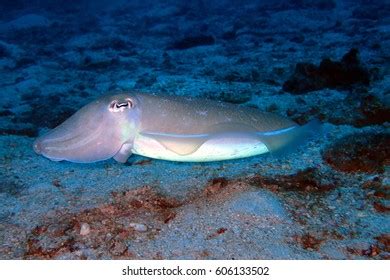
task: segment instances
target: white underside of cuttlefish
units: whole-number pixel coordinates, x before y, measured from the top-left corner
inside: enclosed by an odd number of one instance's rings
[[[71,117],[62,124],[36,140],[33,147],[37,153],[55,161],[65,160],[75,162],[94,162],[113,158],[119,162],[125,162],[132,153],[148,157],[166,160],[196,162],[215,161],[248,157],[281,150],[298,145],[305,139],[318,131],[319,124],[316,120],[301,127],[287,118],[270,113],[265,113],[253,108],[244,107],[226,103],[199,99],[141,94],[120,94],[104,97],[83,107]]]

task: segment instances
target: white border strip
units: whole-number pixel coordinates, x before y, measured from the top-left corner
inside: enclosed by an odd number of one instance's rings
[[[312,280],[316,279],[352,279],[356,280],[381,279],[390,273],[388,261],[313,261],[309,260],[301,261],[270,261],[266,260],[230,261],[223,260],[211,261],[177,260],[169,261],[141,261],[119,261],[0,261],[0,279],[38,279],[42,280],[81,279],[105,280],[124,279],[187,279],[200,279],[204,280],[211,279],[271,279],[275,280],[286,279]],[[137,271],[147,275],[147,271],[162,272],[176,269],[179,267],[183,273],[192,272],[200,274],[204,270],[207,275],[156,275],[152,276],[140,275],[123,275],[130,271]],[[243,267],[254,267],[256,271],[262,271],[257,268],[268,268],[268,275],[220,275],[228,272]]]

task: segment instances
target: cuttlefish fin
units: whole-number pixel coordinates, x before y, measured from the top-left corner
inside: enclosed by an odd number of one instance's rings
[[[184,135],[178,134],[153,133],[149,132],[142,132],[141,134],[146,137],[152,138],[158,142],[162,145],[167,149],[179,155],[188,155],[193,153],[205,142],[209,139],[209,134],[188,134]]]
[[[211,139],[224,138],[237,139],[241,141],[243,139],[255,139],[264,144],[271,153],[290,151],[298,147],[311,136],[319,132],[321,125],[317,119],[302,126],[296,125],[271,131],[257,131],[252,127],[244,124],[236,123],[223,123],[211,126],[202,134],[176,134],[164,133],[144,132],[140,133],[157,141],[167,149],[179,155],[188,155],[193,153],[199,149],[202,144]]]
[[[315,119],[306,124],[302,126],[297,125],[277,130],[265,132],[257,132],[258,139],[265,144],[269,152],[274,153],[284,153],[289,152],[294,150],[305,142],[313,136],[319,133],[321,129],[321,122]]]
[[[141,132],[142,135],[153,139],[157,141],[167,149],[179,155],[188,155],[193,153],[199,149],[206,141],[217,138],[226,137],[235,138],[233,137],[246,138],[257,138],[257,136],[254,129],[249,127],[242,124],[232,123],[222,123],[215,125],[211,126],[207,129],[205,133],[195,134],[177,134],[163,133],[145,132]]]
[[[128,143],[124,143],[119,151],[115,154],[113,158],[118,162],[123,163],[127,162],[128,158],[130,157],[132,153],[131,148],[132,150],[132,144]]]

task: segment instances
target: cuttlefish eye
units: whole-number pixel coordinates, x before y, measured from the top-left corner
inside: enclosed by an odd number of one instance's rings
[[[112,112],[122,112],[127,109],[130,109],[134,107],[134,104],[132,100],[128,99],[121,101],[115,100],[111,102],[109,106],[109,110]]]

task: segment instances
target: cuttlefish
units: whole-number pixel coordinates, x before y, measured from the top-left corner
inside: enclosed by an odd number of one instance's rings
[[[199,162],[216,161],[248,157],[271,152],[275,152],[299,145],[306,139],[317,132],[320,124],[315,120],[302,126],[285,117],[251,108],[222,102],[202,99],[132,93],[125,93],[103,97],[86,105],[64,122],[36,140],[33,145],[35,152],[55,161],[67,161],[81,163],[95,162],[114,158],[117,162],[125,163],[132,153],[156,159],[189,162]]]

